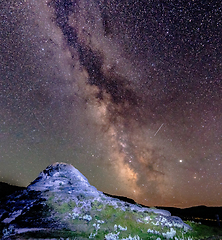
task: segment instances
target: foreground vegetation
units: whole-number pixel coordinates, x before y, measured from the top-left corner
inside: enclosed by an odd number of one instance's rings
[[[89,234],[86,232],[71,231],[67,229],[64,229],[60,230],[53,230],[33,232],[29,232],[17,235],[11,236],[10,239],[48,239],[52,238],[55,239],[59,239],[61,240],[62,238],[71,240],[72,239],[80,240],[83,239],[89,239]],[[221,240],[222,238],[222,230],[218,228],[205,226],[203,225],[197,224],[199,223],[188,222],[193,228],[193,232],[188,234],[184,235],[182,239],[188,239],[189,237],[193,239],[200,240],[202,239],[207,240]],[[125,234],[125,240],[126,239],[130,239],[129,236],[139,236],[139,237],[133,239],[150,239],[154,240],[159,239],[167,239],[159,235],[144,232],[140,232],[139,229],[136,232],[134,227],[134,233],[137,235],[130,234],[126,236],[129,233],[125,233],[118,236],[118,238],[112,238],[115,239],[123,239]],[[91,239],[105,239],[105,234],[109,233],[108,232],[101,229],[100,234]],[[130,230],[129,228],[129,232],[131,232]],[[176,239],[175,237],[172,239]]]
[[[53,192],[45,192],[46,199],[44,208],[33,209],[29,214],[30,219],[35,218],[39,216],[49,222],[48,228],[41,229],[41,225],[35,227],[40,229],[26,229],[30,225],[17,224],[21,227],[16,229],[16,224],[0,225],[0,231],[2,239],[70,239],[98,239],[113,240],[117,239],[134,240],[148,239],[155,240],[171,239],[176,240],[198,240],[203,239],[208,240],[212,239],[217,240],[222,239],[222,228],[210,227],[191,221],[183,222],[180,218],[163,215],[158,214],[158,209],[152,208],[145,208],[139,205],[132,204],[111,198],[106,198],[102,196],[95,198],[88,198],[82,194],[78,198],[72,199],[69,194],[70,193],[60,194]],[[21,231],[22,225],[26,232],[18,234],[18,231]]]
[[[50,206],[51,212],[57,220],[61,222],[61,226],[67,226],[59,230],[53,230],[49,229],[45,231],[28,232],[21,234],[11,235],[9,239],[51,239],[49,238],[57,239],[65,238],[74,239],[104,239],[108,240],[123,239],[135,240],[146,239],[161,240],[166,239],[183,240],[218,239],[216,240],[222,239],[222,229],[203,225],[202,224],[189,221],[185,222],[194,229],[192,230],[178,224],[170,225],[162,220],[162,222],[157,220],[159,215],[152,212],[146,211],[141,212],[135,210],[131,210],[130,205],[123,210],[121,207],[118,207],[95,200],[90,203],[90,207],[86,208],[86,201],[80,201],[77,203],[73,201],[64,202],[60,199],[56,199],[52,195],[48,200],[48,205]]]

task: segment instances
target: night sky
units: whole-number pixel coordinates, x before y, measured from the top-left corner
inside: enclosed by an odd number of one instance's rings
[[[65,162],[73,165],[99,190],[107,193],[129,197],[140,203],[150,206],[170,206],[185,207],[197,205],[222,206],[222,1],[174,0],[122,0],[1,0],[0,5],[0,59],[0,181],[25,187],[38,176],[39,172],[54,162]]]

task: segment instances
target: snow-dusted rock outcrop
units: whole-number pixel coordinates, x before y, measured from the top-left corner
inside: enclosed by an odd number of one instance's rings
[[[90,185],[86,177],[76,169],[76,168],[69,164],[63,163],[58,163],[58,162],[49,166],[39,174],[39,175],[27,188],[28,190],[41,191],[64,191],[62,192],[71,191],[72,195],[77,195],[83,192],[85,197],[97,197],[103,193],[99,192],[94,186]]]
[[[170,233],[176,235],[176,230],[172,230],[173,227],[185,231],[192,229],[178,217],[172,217],[169,211],[159,209],[144,207],[121,200],[116,197],[109,196],[99,191],[89,183],[86,177],[70,164],[58,163],[58,162],[49,166],[39,174],[39,176],[25,189],[10,195],[0,201],[0,222],[3,226],[12,228],[18,233],[22,229],[36,229],[36,227],[40,229],[47,228],[59,229],[66,228],[72,231],[81,231],[85,232],[93,230],[93,232],[89,232],[89,236],[95,237],[101,229],[114,229],[114,235],[122,231],[127,231],[130,235],[130,229],[126,226],[116,225],[115,221],[116,217],[125,219],[125,214],[132,220],[134,224],[142,223],[146,229],[147,224],[151,224],[154,228],[160,225],[164,227],[171,228]],[[146,232],[150,233],[155,230],[149,230],[147,227]],[[107,213],[110,219],[106,219]]]

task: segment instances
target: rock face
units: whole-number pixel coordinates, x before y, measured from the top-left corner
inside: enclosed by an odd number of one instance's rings
[[[28,190],[41,191],[60,191],[62,190],[63,192],[72,190],[72,194],[77,196],[81,194],[82,193],[84,193],[85,197],[98,197],[101,193],[95,187],[90,185],[86,177],[82,174],[75,168],[71,165],[63,163],[53,163],[55,164],[49,166],[43,171],[40,174],[27,188]]]
[[[150,226],[154,227],[159,226],[167,228],[175,227],[180,230],[187,231],[192,230],[189,226],[183,222],[180,218],[171,216],[170,212],[164,210],[147,208],[139,205],[126,202],[106,195],[99,191],[93,186],[90,185],[86,177],[71,165],[63,163],[56,163],[49,166],[43,171],[39,175],[26,189],[14,193],[0,200],[0,232],[7,237],[13,234],[18,234],[25,231],[49,229],[59,230],[65,228],[73,232],[77,232],[77,237],[84,233],[87,238],[77,238],[82,239],[95,238],[103,228],[104,234],[102,239],[119,239],[119,235],[121,231],[130,231],[128,224],[141,224],[144,228],[145,234],[155,234],[164,236],[164,232],[162,233],[156,230],[151,230]],[[176,230],[170,230],[170,234],[176,234]],[[123,222],[126,226],[115,225]],[[114,233],[106,233],[114,229]],[[132,219],[130,223],[125,219]],[[116,234],[116,238],[111,238]]]

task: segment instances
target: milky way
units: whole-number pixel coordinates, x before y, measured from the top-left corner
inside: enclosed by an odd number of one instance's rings
[[[222,5],[219,0],[212,3],[203,3],[199,1],[128,1],[42,0],[5,1],[1,3],[1,82],[0,136],[1,166],[0,171],[1,181],[24,186],[28,185],[46,166],[57,161],[70,163],[77,168],[88,178],[89,182],[100,190],[108,193],[126,196],[146,205],[158,205],[183,207],[195,205],[222,205],[222,53]]]

